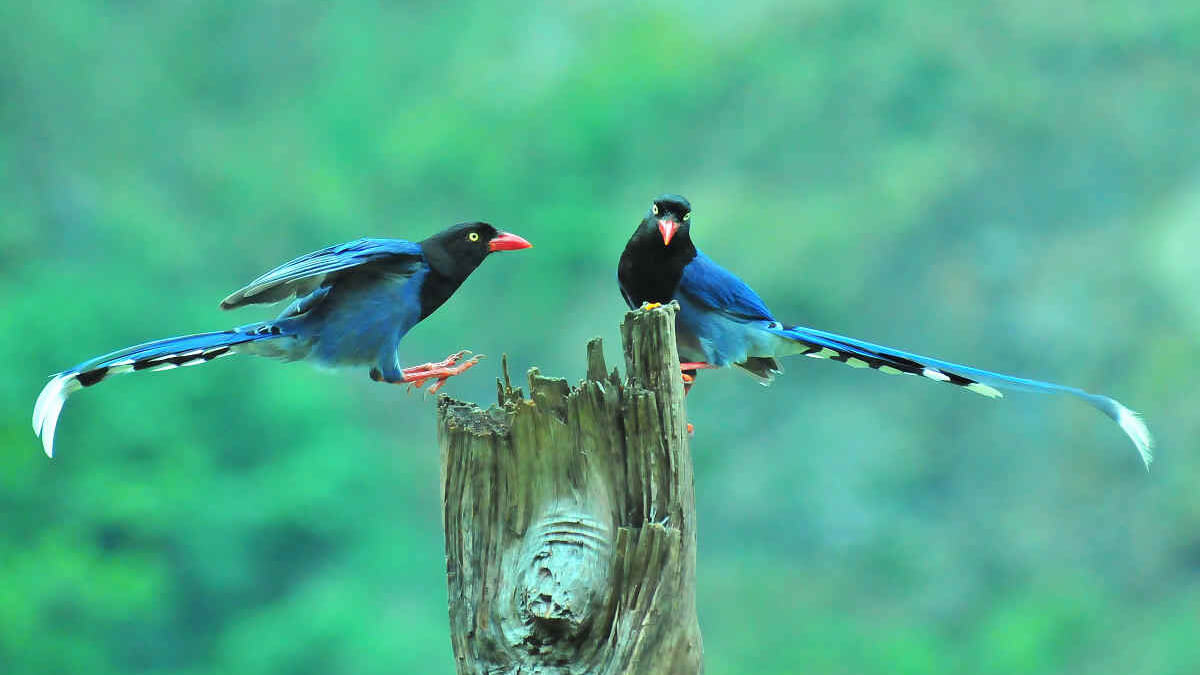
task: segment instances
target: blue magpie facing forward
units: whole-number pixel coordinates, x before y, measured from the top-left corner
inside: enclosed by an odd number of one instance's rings
[[[678,301],[680,309],[676,317],[677,343],[685,379],[690,385],[698,369],[737,365],[768,384],[781,370],[777,357],[797,354],[838,361],[857,368],[869,368],[890,374],[906,373],[952,384],[991,398],[1001,398],[1001,389],[1041,393],[1063,393],[1079,397],[1117,422],[1133,442],[1148,470],[1152,457],[1152,439],[1147,427],[1138,415],[1110,397],[1091,394],[1080,389],[976,369],[806,327],[786,325],[778,321],[755,292],[740,279],[697,250],[690,237],[691,206],[684,197],[669,194],[656,198],[624,249],[618,265],[619,287],[629,307]]]
[[[402,369],[397,354],[398,343],[409,330],[443,304],[491,252],[529,248],[527,240],[482,222],[457,224],[418,243],[395,239],[361,239],[312,252],[275,268],[224,299],[220,307],[227,310],[251,304],[274,303],[294,295],[296,299],[276,318],[224,331],[182,336],[149,342],[91,359],[54,376],[38,396],[33,413],[33,426],[48,456],[53,456],[53,439],[57,421],[67,396],[80,389],[98,384],[112,374],[162,370],[205,363],[226,355],[244,353],[290,361],[305,359],[327,366],[371,365],[370,376],[374,381],[421,386],[428,380],[437,380],[429,391],[436,391],[448,378],[474,366],[478,357],[457,363],[467,352],[459,352],[440,362]]]

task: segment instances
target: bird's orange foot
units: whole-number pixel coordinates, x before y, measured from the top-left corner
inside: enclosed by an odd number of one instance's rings
[[[687,423],[686,427],[687,431],[689,437],[694,436],[695,431],[694,426],[692,423]]]
[[[686,384],[691,384],[695,382],[695,377],[687,373],[682,373],[682,381]]]
[[[460,374],[471,368],[479,362],[483,355],[476,355],[458,364],[458,360],[468,352],[463,351],[451,356],[441,363],[435,364],[424,364],[413,369],[404,369],[404,382],[416,388],[420,388],[429,380],[437,380],[434,384],[424,391],[428,393],[436,393],[450,377]]]
[[[643,310],[649,310],[661,307],[663,303],[644,303],[641,308]]]

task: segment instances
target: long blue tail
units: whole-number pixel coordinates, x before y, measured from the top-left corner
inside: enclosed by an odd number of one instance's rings
[[[53,458],[53,441],[58,419],[67,397],[78,390],[95,385],[111,375],[143,371],[156,371],[200,364],[237,352],[241,345],[282,337],[281,332],[266,322],[241,327],[233,330],[173,337],[141,344],[88,360],[56,375],[45,386],[38,397],[34,407],[32,423],[36,434],[41,438],[46,455]]]
[[[806,327],[794,326],[771,331],[796,343],[796,352],[815,358],[826,358],[845,363],[853,367],[870,368],[891,374],[907,373],[955,385],[991,398],[1003,397],[1000,389],[1038,393],[1057,393],[1068,394],[1082,399],[1117,422],[1134,444],[1148,470],[1153,458],[1153,440],[1147,426],[1136,413],[1110,397],[1092,394],[1081,389],[1052,383],[1016,377],[956,364]]]

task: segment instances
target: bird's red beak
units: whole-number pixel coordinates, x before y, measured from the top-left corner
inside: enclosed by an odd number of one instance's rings
[[[664,244],[665,246],[669,245],[671,240],[679,228],[679,223],[672,219],[668,219],[664,218],[657,221],[659,230],[663,238]]]
[[[517,235],[506,232],[500,232],[497,236],[491,239],[488,245],[490,252],[516,250],[524,249],[532,247],[531,243],[525,239]]]

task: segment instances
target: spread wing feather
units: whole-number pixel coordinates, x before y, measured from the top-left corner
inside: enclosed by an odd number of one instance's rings
[[[283,264],[264,274],[224,299],[221,303],[222,309],[231,309],[249,304],[278,302],[292,295],[302,296],[317,288],[329,275],[371,263],[394,261],[402,267],[409,267],[424,257],[420,245],[409,241],[393,239],[371,239],[365,238],[328,247],[305,255]]]

